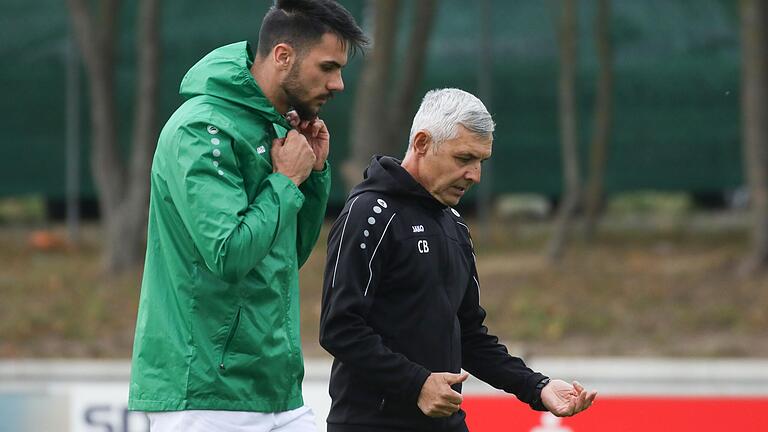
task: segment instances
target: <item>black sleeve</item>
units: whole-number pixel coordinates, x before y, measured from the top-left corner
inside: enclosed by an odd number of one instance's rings
[[[534,409],[546,411],[539,401],[540,390],[536,388],[538,383],[547,377],[528,368],[522,359],[510,355],[504,345],[500,344],[497,337],[488,333],[488,329],[484,324],[486,313],[479,303],[479,295],[480,287],[473,252],[472,276],[458,313],[462,332],[462,367],[471,374],[494,387],[516,395],[522,401],[531,405]]]
[[[411,401],[416,401],[424,383],[430,373],[427,369],[385,346],[380,335],[368,324],[367,317],[380,287],[381,273],[387,260],[393,227],[397,222],[397,214],[390,209],[377,214],[371,210],[375,203],[374,199],[364,194],[353,199],[331,229],[328,242],[328,255],[325,272],[320,327],[320,344],[339,361],[357,371],[369,381],[389,393]]]

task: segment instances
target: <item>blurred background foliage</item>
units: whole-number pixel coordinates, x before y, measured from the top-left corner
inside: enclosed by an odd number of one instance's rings
[[[766,77],[768,5],[758,0],[483,0],[341,1],[374,39],[371,52],[351,59],[344,73],[346,88],[322,113],[332,133],[333,188],[328,217],[332,220],[372,152],[402,156],[407,145],[404,136],[423,93],[436,87],[458,87],[479,95],[489,107],[497,123],[493,160],[484,167],[483,180],[458,208],[469,218],[474,230],[490,328],[521,352],[555,354],[768,356],[762,339],[768,327],[768,288],[763,269],[768,259]],[[148,166],[158,130],[182,101],[177,88],[186,70],[213,48],[239,40],[257,41],[259,21],[272,2],[251,0],[199,3],[182,0],[98,1],[0,0],[0,51],[6,60],[0,67],[1,157],[5,164],[0,185],[0,357],[127,357],[130,353],[145,241],[146,200],[138,192],[147,191],[149,177],[135,174]],[[304,346],[309,355],[323,355],[316,342],[326,231],[301,275]],[[114,134],[99,135],[97,113],[108,111],[115,126]],[[106,73],[107,87],[95,86],[97,74]],[[157,86],[147,93],[138,83],[148,80]],[[97,150],[116,157],[99,159]],[[603,163],[594,155],[602,145]]]

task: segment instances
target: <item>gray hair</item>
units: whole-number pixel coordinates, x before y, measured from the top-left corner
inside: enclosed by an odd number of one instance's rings
[[[493,134],[495,128],[495,124],[490,114],[480,99],[465,91],[454,88],[446,88],[428,91],[424,97],[418,111],[414,117],[410,132],[408,150],[410,150],[414,137],[418,131],[424,130],[429,132],[434,143],[433,150],[441,143],[456,137],[458,133],[457,125],[461,125],[474,134],[482,137],[486,137]]]

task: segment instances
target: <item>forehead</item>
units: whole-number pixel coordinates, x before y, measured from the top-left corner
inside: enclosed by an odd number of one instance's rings
[[[305,58],[318,62],[331,61],[344,65],[346,64],[348,55],[346,46],[341,38],[332,33],[325,33],[320,40],[320,41],[311,46],[306,53]]]
[[[471,132],[464,127],[460,125],[457,128],[457,134],[455,138],[446,141],[439,147],[444,147],[452,153],[466,153],[482,159],[490,157],[492,150],[492,135],[485,137],[479,136]]]

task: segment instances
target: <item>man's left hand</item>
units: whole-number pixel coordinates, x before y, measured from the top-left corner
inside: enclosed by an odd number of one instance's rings
[[[286,118],[291,126],[295,128],[300,133],[305,136],[316,157],[316,159],[312,170],[319,171],[323,169],[329,153],[330,134],[323,120],[316,118],[313,120],[301,120],[296,111],[291,111],[286,114]]]
[[[556,379],[549,382],[541,391],[541,400],[544,406],[553,414],[559,417],[571,416],[587,409],[592,403],[597,395],[597,391],[588,391],[575,380],[572,385],[562,380]]]

